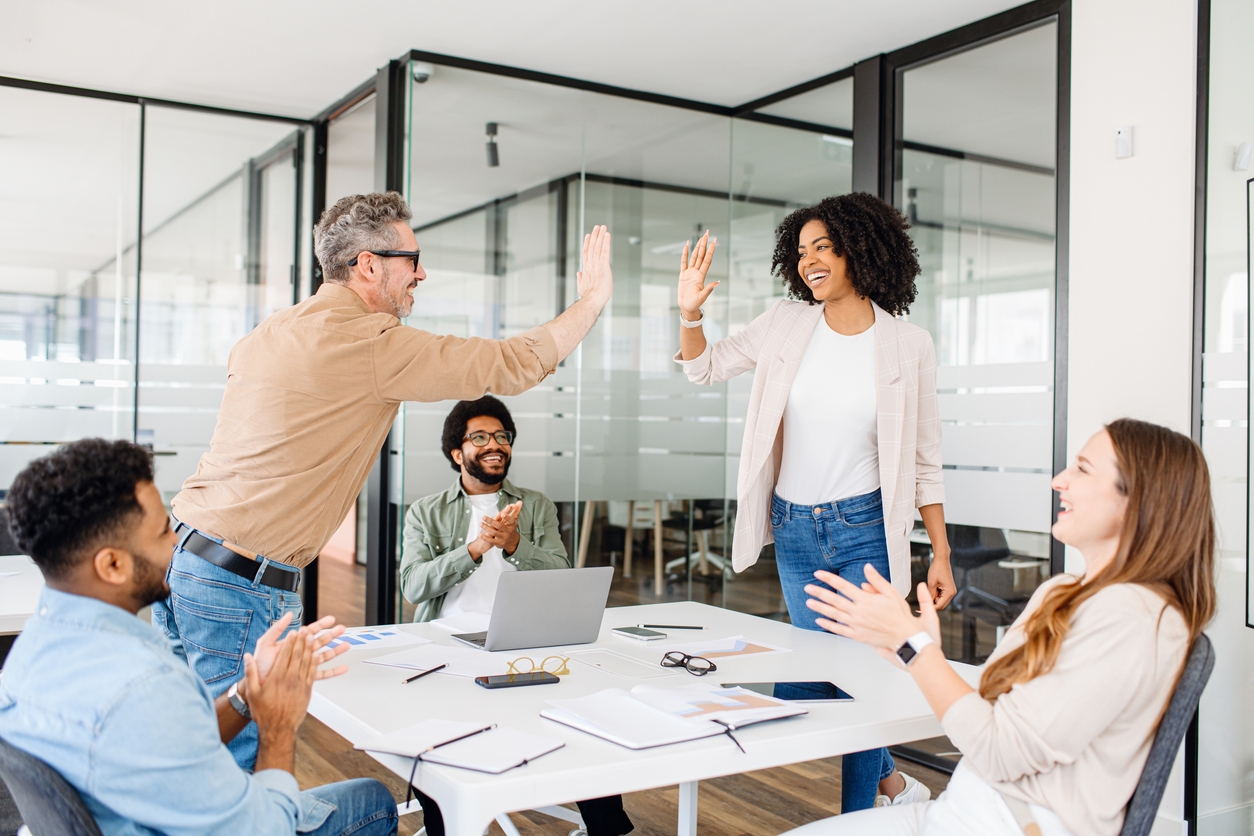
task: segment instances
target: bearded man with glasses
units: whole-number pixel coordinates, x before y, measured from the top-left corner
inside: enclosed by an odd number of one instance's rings
[[[313,296],[264,320],[231,349],[226,383],[210,448],[172,503],[178,539],[168,575],[171,597],[153,607],[153,620],[179,648],[215,697],[243,676],[243,657],[270,626],[291,612],[294,626],[301,621],[300,570],[314,560],[351,510],[403,401],[429,402],[525,392],[547,378],[588,332],[611,296],[610,238],[602,225],[585,237],[577,283],[580,299],[547,324],[503,340],[437,335],[402,325],[414,305],[413,291],[425,277],[408,206],[399,194],[390,192],[347,196],[323,213],[314,231],[314,247],[325,280]],[[256,725],[250,723],[229,745],[240,766],[252,768],[257,748]]]
[[[473,401],[458,402],[445,420],[441,450],[459,476],[448,490],[417,500],[406,513],[400,587],[407,601],[416,605],[415,622],[459,615],[482,618],[482,625],[467,626],[464,631],[486,630],[500,576],[503,572],[570,568],[570,562],[561,538],[556,506],[543,492],[517,487],[507,479],[517,427],[502,401],[488,395]],[[577,802],[588,836],[622,836],[633,829],[620,795]],[[427,836],[444,836],[442,817],[434,800],[418,791]]]

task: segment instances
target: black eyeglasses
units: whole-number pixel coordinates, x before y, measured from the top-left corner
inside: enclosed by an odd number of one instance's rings
[[[475,447],[483,447],[487,445],[490,438],[494,438],[501,446],[510,446],[515,436],[513,432],[503,430],[492,433],[481,431],[472,432],[465,437],[462,441],[469,440]]]
[[[664,656],[660,664],[665,667],[682,667],[692,674],[702,676],[710,672],[717,670],[717,666],[711,660],[698,656],[693,656],[677,651],[671,651]]]
[[[411,251],[395,250],[381,250],[379,251],[369,251],[371,254],[383,257],[403,257],[412,260],[412,268],[415,272],[419,267],[420,250]],[[355,256],[352,260],[347,263],[347,266],[357,266],[359,257]]]

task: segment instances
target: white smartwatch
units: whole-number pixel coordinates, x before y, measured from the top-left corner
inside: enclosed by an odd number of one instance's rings
[[[681,312],[680,321],[682,326],[688,328],[697,328],[702,326],[704,319],[703,310],[699,309],[700,316],[695,320],[689,321],[684,319]]]
[[[928,646],[934,644],[932,637],[924,630],[910,637],[896,650],[896,654],[907,667],[918,657],[922,650]]]
[[[227,698],[232,707],[242,716],[247,719],[251,719],[251,714],[248,705],[238,693],[239,687],[238,681],[231,685],[227,692]]]

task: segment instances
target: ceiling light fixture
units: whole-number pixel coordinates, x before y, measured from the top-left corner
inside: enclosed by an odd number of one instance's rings
[[[499,167],[499,151],[496,142],[496,138],[498,131],[498,124],[495,122],[488,122],[485,129],[488,140],[486,144],[487,164],[489,168]]]

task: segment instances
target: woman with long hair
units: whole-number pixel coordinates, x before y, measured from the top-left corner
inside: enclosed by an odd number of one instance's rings
[[[782,590],[793,626],[818,630],[804,590],[817,570],[829,571],[858,586],[864,579],[863,566],[870,565],[905,593],[911,582],[909,533],[919,510],[933,549],[926,594],[940,608],[955,594],[944,522],[934,348],[928,331],[900,319],[916,296],[915,278],[921,272],[905,218],[881,199],[862,193],[835,196],[789,214],[778,228],[772,268],[789,293],[740,332],[710,345],[703,336],[701,307],[719,283],[704,283],[716,244],[706,233],[691,253],[685,245],[677,288],[681,319],[679,362],[691,381],[709,385],[755,369],[752,392],[745,422],[737,489],[738,509],[732,556],[736,572],[752,566],[764,545],[773,541]],[[842,811],[928,799],[927,787],[897,771],[886,749],[846,755],[842,762]]]
[[[1086,569],[1080,578],[1061,574],[1039,587],[988,661],[976,692],[957,674],[941,654],[938,618],[929,596],[920,588],[920,615],[916,617],[900,594],[870,567],[865,584],[856,585],[823,571],[806,591],[823,629],[870,644],[885,658],[907,668],[963,758],[944,793],[935,801],[819,821],[790,832],[791,836],[1019,833],[1034,820],[1043,836],[1118,835],[1157,729],[1192,645],[1214,613],[1216,602],[1213,569],[1215,535],[1208,469],[1202,451],[1188,438],[1162,426],[1121,418],[1093,436],[1052,483],[1062,502],[1053,536],[1081,552]]]

